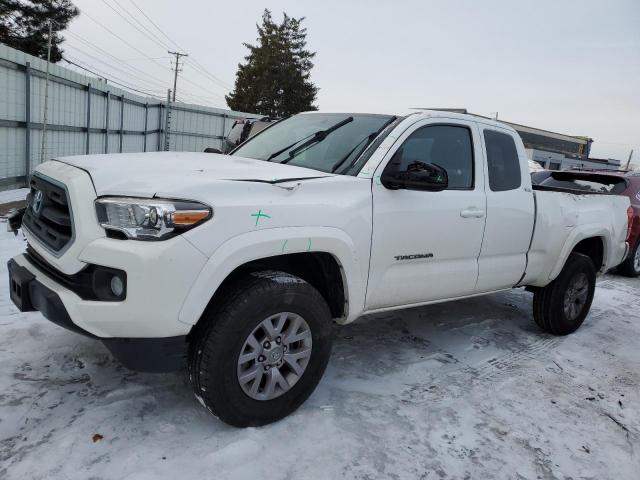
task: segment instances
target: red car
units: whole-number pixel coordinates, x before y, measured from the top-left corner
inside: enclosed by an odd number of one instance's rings
[[[593,190],[601,192],[628,196],[632,205],[629,211],[629,225],[628,242],[630,247],[629,252],[625,260],[617,269],[618,273],[626,276],[635,277],[640,276],[640,172],[635,172],[600,170],[582,170],[580,179],[565,179],[562,171],[544,171],[532,173],[532,183],[574,190]],[[576,171],[571,171],[574,176]]]

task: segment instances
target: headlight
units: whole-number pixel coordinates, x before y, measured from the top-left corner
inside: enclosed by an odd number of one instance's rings
[[[208,206],[197,202],[172,200],[113,197],[106,197],[96,200],[96,212],[101,226],[107,230],[122,232],[127,238],[141,240],[162,240],[178,234],[196,226],[212,217],[212,209]]]

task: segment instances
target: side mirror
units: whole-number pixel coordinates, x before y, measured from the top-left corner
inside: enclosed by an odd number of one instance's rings
[[[380,180],[382,185],[389,189],[402,189],[432,191],[440,191],[445,190],[448,186],[448,175],[446,170],[442,167],[436,164],[429,164],[417,161],[408,165],[406,170],[399,171],[394,168],[395,165],[391,163],[385,168]]]
[[[224,153],[220,150],[216,148],[210,147],[208,147],[204,149],[204,153],[214,153],[221,154]]]

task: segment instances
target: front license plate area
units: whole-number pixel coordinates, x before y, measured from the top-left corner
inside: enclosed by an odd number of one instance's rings
[[[10,298],[21,312],[35,311],[31,303],[29,288],[30,283],[35,279],[35,275],[25,268],[19,265],[14,261],[9,261],[9,276]]]

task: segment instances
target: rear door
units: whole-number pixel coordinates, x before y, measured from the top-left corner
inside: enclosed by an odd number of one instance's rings
[[[524,149],[521,142],[515,140],[513,131],[493,126],[479,124],[485,159],[485,164],[487,215],[485,230],[479,260],[479,273],[476,291],[483,292],[512,287],[517,284],[525,271],[528,251],[534,226],[535,209],[529,170],[521,167],[527,164]]]
[[[419,121],[402,133],[376,170],[373,185],[373,226],[370,271],[366,302],[366,310],[420,303],[465,295],[473,293],[478,275],[478,261],[485,221],[485,189],[482,147],[475,122],[439,118]],[[448,170],[449,188],[440,192],[402,189],[396,190],[386,188],[378,179],[388,163],[393,160],[404,168],[414,162],[435,163]]]

